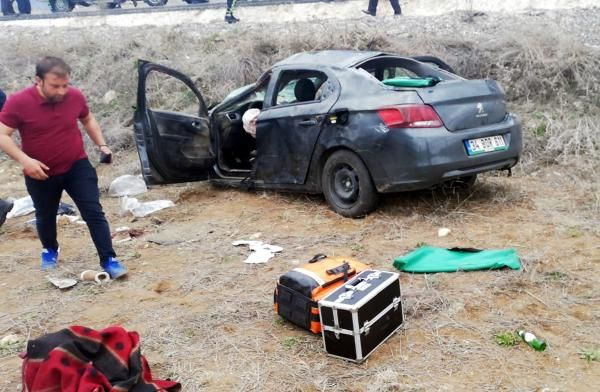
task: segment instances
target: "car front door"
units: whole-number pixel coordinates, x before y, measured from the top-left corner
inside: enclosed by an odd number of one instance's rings
[[[138,80],[137,105],[134,116],[134,128],[135,140],[142,168],[142,174],[147,184],[162,184],[202,180],[207,179],[215,162],[215,155],[212,147],[211,129],[207,107],[199,91],[188,77],[179,72],[157,64],[141,60],[138,63]]]
[[[313,68],[284,68],[274,72],[264,105],[257,124],[257,163],[256,178],[268,184],[304,184],[305,182],[314,148],[327,114],[339,96],[339,84],[332,73],[325,69]]]

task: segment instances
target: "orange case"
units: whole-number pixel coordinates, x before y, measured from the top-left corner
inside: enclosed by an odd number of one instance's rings
[[[293,269],[279,278],[274,296],[274,304],[275,312],[284,318],[316,334],[321,332],[321,327],[318,308],[318,301],[326,296],[331,292],[345,283],[343,270],[347,268],[347,278],[349,279],[360,272],[369,268],[366,264],[348,257],[328,257],[324,255],[316,255],[309,263]],[[344,267],[345,262],[348,266]]]

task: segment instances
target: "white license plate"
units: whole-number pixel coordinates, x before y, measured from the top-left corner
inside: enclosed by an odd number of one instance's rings
[[[465,145],[467,149],[468,155],[476,155],[495,151],[506,150],[507,148],[505,141],[502,135],[495,135],[495,136],[473,139],[465,140]]]

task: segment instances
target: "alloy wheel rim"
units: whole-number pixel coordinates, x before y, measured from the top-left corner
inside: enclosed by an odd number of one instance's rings
[[[347,165],[342,165],[336,169],[332,178],[333,184],[333,190],[339,201],[342,204],[349,206],[353,204],[358,200],[359,192],[359,181],[357,173],[353,169],[353,168]]]

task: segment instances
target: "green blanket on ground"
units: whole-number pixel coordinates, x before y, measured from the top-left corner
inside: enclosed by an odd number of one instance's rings
[[[505,267],[517,270],[521,268],[521,264],[516,252],[514,249],[487,250],[481,250],[466,248],[458,248],[446,249],[427,246],[423,246],[406,255],[395,259],[393,263],[394,267],[404,272],[423,273],[448,272],[499,269]]]

